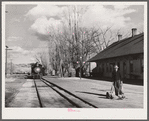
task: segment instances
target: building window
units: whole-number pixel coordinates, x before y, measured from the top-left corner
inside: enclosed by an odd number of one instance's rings
[[[115,63],[110,63],[110,72],[113,72],[114,64]]]
[[[133,72],[133,61],[131,59],[130,64],[130,72]]]
[[[144,69],[144,64],[143,59],[139,60],[141,61],[141,73],[143,73]]]
[[[96,66],[97,64],[96,68],[97,66],[97,73],[99,69],[99,64],[97,62]]]
[[[109,71],[108,67],[108,63],[107,62],[106,67],[107,73]]]
[[[98,69],[99,71],[100,73],[100,64]]]
[[[100,66],[100,72],[102,72],[102,63]]]
[[[126,78],[126,69],[127,71],[126,66],[126,62],[123,62],[123,77]]]
[[[102,70],[104,73],[104,64],[102,64]]]

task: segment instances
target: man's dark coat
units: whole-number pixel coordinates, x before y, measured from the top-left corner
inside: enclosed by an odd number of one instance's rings
[[[122,82],[121,77],[121,75],[119,71],[113,71],[112,76],[114,84],[115,90],[115,95],[119,96],[117,95],[122,94],[123,94],[122,89],[122,85],[121,80]]]

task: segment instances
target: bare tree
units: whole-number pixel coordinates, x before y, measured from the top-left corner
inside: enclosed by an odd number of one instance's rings
[[[88,59],[89,59],[92,54],[94,55],[100,52],[104,49],[107,48],[116,37],[116,33],[111,30],[112,26],[108,27],[105,29],[98,27],[86,28],[81,26],[82,17],[86,10],[88,6],[82,7],[84,6],[68,6],[68,10],[64,12],[65,21],[61,22],[63,23],[61,27],[55,31],[53,27],[49,28],[52,29],[50,34],[49,37],[49,43],[53,42],[53,48],[49,48],[50,62],[52,66],[52,68],[60,73],[61,77],[67,72],[69,73],[69,71],[71,67],[76,69],[78,66],[77,61],[81,61],[81,65],[82,64]],[[80,59],[81,56],[81,60]]]

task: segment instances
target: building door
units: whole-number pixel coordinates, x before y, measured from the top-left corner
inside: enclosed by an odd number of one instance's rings
[[[110,63],[110,72],[113,72],[114,70],[115,63]]]
[[[123,77],[125,80],[126,76],[126,71],[127,69],[126,62],[123,62]]]

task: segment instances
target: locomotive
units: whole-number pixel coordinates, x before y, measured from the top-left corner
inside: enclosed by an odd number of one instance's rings
[[[45,69],[42,65],[37,62],[33,64],[31,64],[31,77],[34,79],[38,78],[42,78],[43,75],[44,77],[45,73]]]

